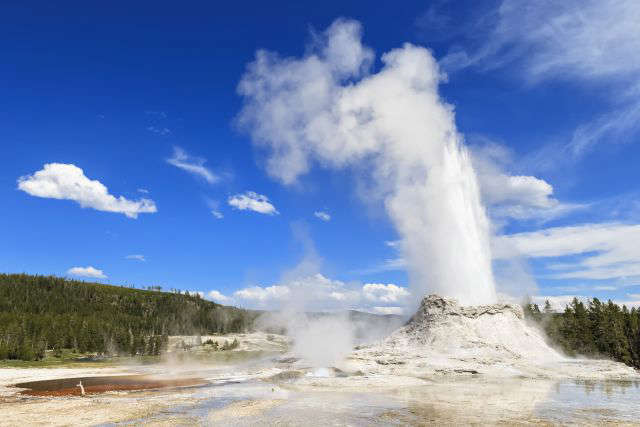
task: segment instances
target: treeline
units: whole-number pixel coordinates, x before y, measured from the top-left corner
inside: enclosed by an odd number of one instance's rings
[[[250,328],[258,313],[217,304],[203,299],[197,294],[159,292],[155,290],[143,290],[78,281],[49,276],[37,276],[22,274],[0,274],[0,359],[40,360],[48,349],[58,353],[67,348],[81,353],[92,352],[103,354],[159,354],[166,346],[169,335],[182,335],[242,332]]]
[[[586,304],[574,298],[561,314],[553,311],[548,300],[542,309],[536,304],[528,303],[524,305],[525,316],[537,323],[542,327],[553,344],[560,348],[569,355],[582,355],[596,357],[606,357],[640,369],[640,310],[634,308],[628,309],[625,305],[621,307],[610,300],[605,304],[595,297]]]

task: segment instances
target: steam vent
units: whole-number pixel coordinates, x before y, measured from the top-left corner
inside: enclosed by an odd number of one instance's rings
[[[610,378],[637,378],[637,373],[633,369],[618,363],[604,360],[578,360],[566,358],[548,345],[544,336],[540,331],[525,322],[522,309],[519,305],[502,303],[476,306],[460,306],[456,300],[435,295],[430,295],[422,299],[420,307],[408,323],[380,342],[354,351],[348,362],[351,369],[357,368],[366,373],[385,373],[399,375],[485,375],[502,376],[599,378],[603,376]]]

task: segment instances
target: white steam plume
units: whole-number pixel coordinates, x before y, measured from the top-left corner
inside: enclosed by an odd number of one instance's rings
[[[313,315],[309,313],[315,308],[319,295],[333,289],[341,289],[344,283],[337,281],[331,281],[318,273],[322,263],[321,257],[317,254],[314,243],[310,236],[306,225],[302,222],[294,222],[292,226],[293,237],[302,247],[303,257],[296,266],[282,274],[282,281],[285,285],[277,287],[286,290],[286,298],[278,311],[267,312],[257,321],[262,327],[285,328],[288,335],[293,339],[292,354],[301,358],[312,367],[319,368],[329,367],[343,358],[353,350],[354,342],[354,325],[349,321],[346,302],[339,299],[334,300],[334,309],[344,308],[330,315]]]
[[[439,97],[438,86],[443,78],[431,53],[425,48],[408,44],[381,55],[383,67],[376,73],[369,73],[375,57],[373,52],[361,44],[361,25],[355,21],[338,19],[317,39],[310,53],[301,58],[281,58],[277,54],[260,50],[237,88],[245,101],[238,123],[249,131],[255,143],[268,147],[267,169],[270,175],[286,184],[292,184],[317,161],[325,167],[342,168],[352,165],[365,172],[373,183],[374,195],[382,199],[387,211],[401,238],[401,248],[408,263],[412,289],[417,299],[429,291],[455,297],[465,304],[491,303],[496,300],[489,242],[489,223],[480,199],[478,184],[468,153],[456,128],[453,108]]]

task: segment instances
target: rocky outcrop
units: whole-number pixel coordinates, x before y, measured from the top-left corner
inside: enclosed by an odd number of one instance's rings
[[[471,306],[460,306],[456,300],[452,298],[446,298],[434,294],[428,296],[423,299],[419,308],[407,324],[420,327],[419,326],[432,323],[448,316],[460,316],[472,319],[485,315],[497,315],[509,312],[519,319],[524,319],[523,309],[518,305],[502,303],[489,305]]]

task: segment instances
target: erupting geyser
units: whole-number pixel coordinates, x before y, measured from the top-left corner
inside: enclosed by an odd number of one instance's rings
[[[366,179],[362,197],[381,199],[401,238],[401,250],[407,262],[412,290],[417,299],[430,292],[454,297],[466,304],[490,304],[496,300],[489,243],[489,222],[480,199],[478,184],[469,155],[456,128],[453,108],[439,97],[438,86],[443,77],[434,58],[427,49],[409,44],[382,54],[382,68],[372,73],[375,58],[372,50],[362,45],[360,25],[356,21],[336,20],[321,36],[315,37],[311,52],[302,58],[282,58],[271,52],[259,51],[243,77],[238,90],[246,100],[238,122],[250,132],[254,141],[269,148],[267,167],[269,173],[286,184],[292,183],[316,161],[325,166],[339,168],[351,166]]]

